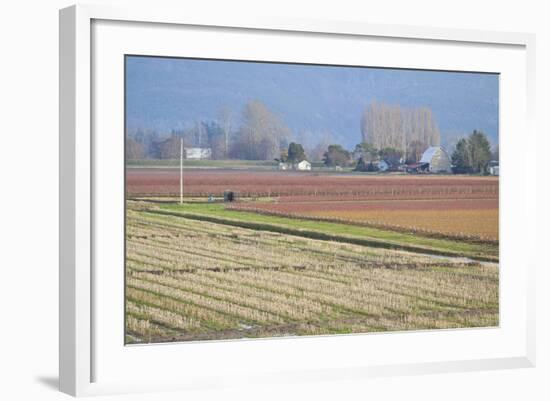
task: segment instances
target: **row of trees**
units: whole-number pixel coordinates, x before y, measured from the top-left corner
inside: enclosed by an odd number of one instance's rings
[[[451,157],[455,172],[460,173],[486,173],[489,162],[493,159],[498,160],[498,146],[492,154],[490,144],[485,134],[479,131],[475,130],[467,138],[463,138],[458,141]]]
[[[179,153],[179,143],[182,138],[186,147],[210,147],[213,159],[225,159],[229,158],[257,160],[271,160],[277,157],[282,149],[287,148],[291,135],[291,130],[284,123],[281,118],[263,103],[256,100],[246,104],[240,116],[235,115],[229,107],[219,110],[217,119],[212,121],[196,121],[193,126],[178,130],[172,130],[169,135],[160,136],[157,132],[138,130],[127,136],[127,153],[129,159],[170,159],[177,158]],[[430,109],[426,108],[403,108],[397,105],[388,105],[374,102],[366,108],[361,120],[361,130],[364,141],[380,149],[386,148],[399,149],[408,161],[416,161],[426,147],[439,144],[440,134]],[[313,160],[321,160],[332,141],[326,132],[317,141],[317,145],[307,150]]]
[[[405,108],[398,105],[390,105],[374,102],[365,109],[361,121],[362,142],[357,145],[353,151],[346,150],[342,146],[331,141],[330,136],[326,134],[318,139],[317,145],[304,151],[304,145],[294,142],[289,143],[292,131],[284,123],[280,117],[260,101],[251,101],[245,105],[239,118],[228,108],[221,109],[216,120],[210,121],[197,121],[193,126],[178,130],[173,130],[167,135],[162,136],[153,131],[137,130],[127,135],[126,150],[128,159],[179,159],[180,143],[182,139],[185,147],[210,147],[213,159],[275,160],[293,163],[306,159],[313,161],[323,161],[325,165],[346,167],[358,164],[360,169],[367,169],[374,161],[382,159],[394,164],[402,162],[410,163],[418,161],[426,148],[440,144],[440,133],[430,108]],[[453,163],[459,172],[483,172],[492,157],[489,142],[483,133],[475,131],[469,137],[458,140],[452,156]]]
[[[151,131],[138,130],[128,135],[126,142],[127,159],[174,159],[179,157],[180,143],[182,138],[185,147],[210,147],[213,159],[225,159],[272,160],[278,156],[281,150],[287,146],[290,136],[290,130],[275,113],[268,109],[266,105],[259,101],[253,101],[246,104],[243,110],[239,125],[235,124],[236,119],[230,109],[225,108],[220,111],[218,119],[214,121],[197,121],[192,127],[181,130],[172,130],[168,136],[161,136]]]
[[[225,149],[225,140],[223,131],[220,125],[216,122],[207,122],[199,121],[192,127],[185,130],[172,130],[168,136],[160,136],[157,132],[140,130],[128,135],[126,139],[126,148],[127,158],[136,160],[143,159],[175,159],[179,158],[181,138],[186,147],[210,147],[214,158],[221,159],[226,157],[227,153]]]
[[[400,150],[406,161],[411,162],[418,160],[425,149],[430,146],[436,146],[440,144],[440,132],[431,110],[427,107],[413,108],[405,108],[398,105],[391,105],[373,102],[364,111],[361,121],[361,130],[364,142],[369,143],[379,149],[390,148]]]
[[[375,171],[374,162],[383,160],[392,165],[396,166],[406,162],[403,150],[392,147],[385,147],[381,149],[376,148],[372,143],[365,142],[356,145],[354,152],[349,152],[340,145],[329,145],[326,152],[324,154],[323,161],[326,166],[338,166],[345,167],[354,166],[356,171]],[[498,145],[492,153],[490,143],[485,133],[475,130],[467,138],[461,138],[457,143],[451,157],[454,173],[486,173],[490,161],[499,159]],[[421,158],[421,154],[412,161],[415,162]]]
[[[340,145],[335,144],[329,145],[326,152],[324,152],[323,161],[326,166],[334,167],[335,166],[346,167],[355,166],[357,171],[369,171],[367,166],[372,165],[373,161],[384,160],[392,164],[397,165],[404,161],[403,156],[403,152],[399,149],[388,147],[382,149],[378,149],[371,143],[363,142],[356,145],[353,152],[348,151]]]

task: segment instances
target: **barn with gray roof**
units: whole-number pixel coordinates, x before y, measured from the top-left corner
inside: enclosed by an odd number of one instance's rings
[[[425,150],[419,163],[423,164],[427,163],[429,172],[436,173],[451,173],[451,159],[446,151],[442,147],[438,146],[432,146]]]

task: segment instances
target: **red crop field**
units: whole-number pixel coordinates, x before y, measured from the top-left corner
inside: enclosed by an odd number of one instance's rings
[[[317,213],[326,212],[346,212],[369,211],[385,210],[389,211],[396,210],[404,211],[405,210],[419,211],[426,210],[489,210],[498,208],[498,199],[463,199],[409,200],[395,199],[397,200],[351,201],[324,201],[284,202],[249,202],[240,204],[238,208],[245,209],[252,209],[260,207],[266,211],[270,211],[288,213],[308,213],[314,211]]]
[[[186,170],[183,176],[185,196],[221,196],[225,190],[237,191],[241,197],[279,197],[281,201],[302,201],[315,199],[331,201],[371,199],[398,199],[469,198],[498,198],[498,179],[494,177],[436,176],[374,176],[347,174],[281,172],[277,171],[220,170]],[[129,197],[146,196],[179,196],[179,170],[154,168],[144,169],[128,168],[126,179],[126,189]]]
[[[459,239],[466,238],[489,240],[498,240],[498,202],[499,186],[498,177],[424,175],[420,176],[394,175],[366,175],[347,173],[307,173],[272,171],[230,170],[189,170],[183,171],[184,196],[191,197],[221,196],[227,190],[238,192],[241,201],[227,206],[232,209],[285,216],[338,221],[353,224],[368,225],[395,230],[405,230],[428,234],[443,235]],[[179,169],[127,169],[126,186],[128,197],[173,197],[179,195]]]

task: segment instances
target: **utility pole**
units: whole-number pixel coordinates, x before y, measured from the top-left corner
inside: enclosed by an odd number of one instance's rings
[[[225,138],[225,157],[227,160],[228,156],[228,130],[230,130],[226,127],[224,130]]]
[[[183,149],[183,138],[181,138],[180,141],[180,204],[183,204]]]

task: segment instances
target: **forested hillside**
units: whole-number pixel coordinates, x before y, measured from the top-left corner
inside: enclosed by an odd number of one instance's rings
[[[229,123],[232,130],[241,125],[246,105],[253,101],[260,101],[279,118],[282,124],[289,128],[289,138],[298,141],[311,149],[320,143],[339,143],[350,149],[362,139],[361,120],[370,104],[374,102],[381,104],[398,105],[404,109],[420,108],[430,111],[431,117],[436,122],[443,144],[462,134],[470,133],[475,129],[485,132],[494,144],[498,141],[498,75],[362,68],[231,62],[161,58],[129,57],[126,64],[126,114],[128,131],[132,134],[140,130],[168,136],[172,131],[189,130],[201,122],[216,122],[223,130]]]

